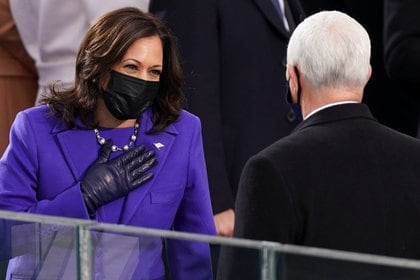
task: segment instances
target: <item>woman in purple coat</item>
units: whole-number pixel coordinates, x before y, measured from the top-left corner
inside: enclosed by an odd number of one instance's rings
[[[6,210],[95,220],[101,222],[206,234],[215,234],[210,202],[206,170],[203,153],[200,122],[197,117],[183,110],[182,74],[174,39],[163,24],[154,17],[135,8],[123,8],[106,14],[98,19],[88,31],[77,55],[75,83],[73,88],[58,90],[57,84],[52,86],[52,95],[43,99],[43,105],[19,113],[12,127],[10,144],[0,162],[0,209]],[[131,277],[135,279],[163,279],[168,276],[172,279],[211,279],[211,266],[208,245],[182,241],[167,241],[163,246],[163,242],[147,243],[148,248],[138,248],[143,255]],[[24,262],[12,259],[8,274],[22,276]],[[164,263],[163,258],[167,259],[166,270]]]

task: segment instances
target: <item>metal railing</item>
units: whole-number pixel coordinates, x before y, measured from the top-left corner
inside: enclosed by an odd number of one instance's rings
[[[95,245],[94,241],[98,233],[121,237],[117,240],[124,240],[129,237],[145,237],[169,240],[181,240],[193,242],[200,242],[224,247],[248,249],[258,253],[258,258],[254,264],[258,266],[260,278],[264,280],[287,279],[284,275],[280,276],[278,272],[281,265],[283,270],[287,264],[281,262],[280,256],[299,256],[305,258],[316,259],[318,263],[332,261],[347,263],[352,263],[353,265],[394,268],[404,271],[415,271],[420,276],[420,261],[410,259],[406,259],[326,249],[291,245],[272,242],[213,236],[190,233],[144,228],[122,225],[98,223],[94,221],[14,212],[0,211],[0,220],[5,221],[11,225],[10,237],[11,241],[10,247],[11,251],[10,258],[19,257],[25,249],[29,251],[38,251],[40,247],[45,246],[43,236],[49,236],[51,232],[68,234],[61,238],[55,237],[53,249],[61,249],[68,245],[75,253],[76,264],[74,273],[78,279],[85,280],[95,279],[94,263],[95,259],[94,253]],[[32,273],[33,279],[43,279],[38,277],[40,271]],[[46,258],[46,253],[32,252],[36,255]],[[48,262],[43,260],[41,264],[37,266],[38,270]],[[21,231],[13,231],[14,227],[23,226]],[[47,252],[51,250],[51,243],[47,249],[41,249]],[[38,225],[34,227],[25,227],[25,225]],[[108,246],[118,246],[111,242]],[[2,236],[3,243],[8,239]],[[245,274],[248,267],[243,267]],[[7,248],[7,243],[2,245]],[[309,274],[307,279],[312,279]],[[72,240],[63,241],[67,238]],[[36,243],[32,245],[24,245]]]

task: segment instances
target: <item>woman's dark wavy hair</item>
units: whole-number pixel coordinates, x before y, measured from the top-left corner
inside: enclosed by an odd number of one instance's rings
[[[97,105],[97,100],[106,87],[110,77],[111,67],[122,60],[123,56],[129,47],[138,39],[157,35],[161,40],[163,48],[163,67],[161,75],[159,92],[152,107],[153,113],[153,128],[150,133],[163,131],[168,125],[176,121],[185,105],[185,98],[181,89],[184,79],[179,60],[179,55],[175,39],[166,26],[152,14],[145,13],[136,8],[127,7],[109,12],[100,17],[88,30],[78,52],[76,63],[75,82],[72,88],[59,90],[56,82],[50,85],[51,94],[40,101],[44,104],[48,104],[53,115],[62,118],[69,128],[74,127],[76,117],[79,117],[84,124],[89,127],[94,127],[93,113]]]

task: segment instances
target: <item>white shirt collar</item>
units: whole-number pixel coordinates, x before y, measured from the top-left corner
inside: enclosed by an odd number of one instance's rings
[[[328,104],[320,107],[316,109],[311,112],[304,118],[305,120],[316,113],[320,111],[329,107],[335,106],[337,105],[353,103],[359,103],[356,101],[340,101],[342,102],[337,102]]]

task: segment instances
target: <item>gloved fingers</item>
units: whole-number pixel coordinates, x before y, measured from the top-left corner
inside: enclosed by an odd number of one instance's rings
[[[140,167],[141,165],[145,163],[145,161],[149,160],[154,157],[155,154],[153,150],[148,150],[150,151],[145,152],[132,160],[132,161],[126,164],[126,167],[129,172]]]
[[[142,145],[136,147],[130,150],[124,154],[120,156],[122,158],[120,158],[123,165],[127,165],[129,163],[134,159],[138,157],[139,155],[143,154],[145,149],[145,145],[142,144]]]
[[[132,185],[133,187],[133,189],[138,187],[147,181],[148,181],[153,178],[154,174],[150,172],[150,173],[145,174],[139,178],[134,181]]]
[[[149,169],[157,164],[157,159],[154,157],[150,159],[138,166],[134,169],[131,172],[133,178],[136,178],[140,176],[149,170]]]
[[[101,145],[98,156],[94,163],[103,163],[107,162],[109,158],[112,151],[112,146],[113,144],[112,139],[107,139],[103,145]]]
[[[153,157],[154,159],[155,155],[155,152],[152,150],[148,150],[150,151],[145,152],[135,159],[134,161],[140,164],[147,160],[151,159]]]

